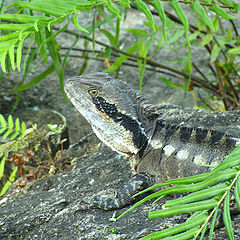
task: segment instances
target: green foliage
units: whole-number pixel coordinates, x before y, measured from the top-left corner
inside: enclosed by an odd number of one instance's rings
[[[226,157],[224,161],[214,168],[211,172],[189,177],[169,180],[165,183],[156,185],[138,194],[160,187],[167,185],[173,185],[148,196],[130,208],[117,218],[118,219],[144,202],[157,198],[157,199],[154,203],[160,198],[173,193],[187,193],[187,195],[171,200],[166,201],[165,208],[157,211],[149,212],[149,219],[163,217],[167,217],[183,213],[193,213],[191,217],[185,222],[159,232],[158,231],[140,239],[188,239],[192,238],[196,239],[200,236],[205,234],[208,225],[211,221],[211,225],[209,233],[209,239],[213,239],[211,237],[213,233],[216,220],[220,208],[223,207],[223,218],[225,226],[229,239],[234,239],[232,224],[230,213],[230,197],[234,190],[235,201],[240,212],[240,145],[232,153]]]
[[[13,119],[11,115],[8,116],[8,121],[5,120],[2,114],[0,114],[0,135],[4,134],[3,135],[2,137],[4,141],[5,140],[8,138],[10,138],[10,140],[14,140],[17,136],[21,138],[23,135],[26,129],[26,125],[23,121],[20,126],[20,123],[19,118],[16,118],[15,122],[14,123]],[[0,156],[1,158],[1,154]]]
[[[144,74],[148,66],[153,66],[155,70],[164,69],[166,75],[175,75],[176,78],[183,77],[186,81],[179,84],[172,83],[165,77],[160,79],[173,88],[182,86],[185,91],[192,90],[195,86],[200,87],[222,100],[225,109],[238,108],[240,104],[239,99],[239,65],[236,60],[240,53],[238,32],[233,22],[240,9],[240,4],[232,0],[211,1],[207,0],[193,0],[184,3],[192,9],[192,13],[196,20],[197,26],[190,24],[180,0],[170,0],[166,2],[161,0],[153,1],[134,0],[131,4],[129,0],[120,1],[104,0],[94,0],[90,1],[84,0],[61,0],[57,1],[51,0],[42,1],[38,0],[26,1],[15,1],[6,7],[6,1],[2,1],[0,19],[0,29],[2,33],[0,37],[0,64],[4,73],[16,69],[25,71],[24,76],[18,86],[11,91],[18,92],[17,101],[19,100],[20,92],[36,85],[54,71],[58,74],[61,91],[65,96],[63,88],[64,69],[73,47],[69,48],[68,54],[64,55],[64,61],[61,57],[61,47],[57,42],[56,37],[64,32],[77,36],[74,46],[82,38],[92,43],[92,55],[96,44],[105,47],[105,51],[98,54],[96,58],[105,57],[107,67],[106,72],[113,71],[117,74],[123,64],[128,64],[129,56],[139,69],[139,88],[142,89]],[[131,6],[144,14],[143,23],[146,29],[126,29],[130,33],[135,37],[124,50],[119,50],[119,43],[121,39],[120,26],[124,19],[124,15]],[[178,56],[175,63],[164,64],[159,61],[152,60],[163,45],[163,38],[170,51],[176,51],[181,48],[186,47],[190,48],[188,57]],[[205,73],[200,66],[196,65],[191,57],[192,45],[200,45],[207,50],[209,57],[209,72]],[[38,55],[42,58],[38,61],[46,63],[46,69],[27,83],[24,83],[31,68],[33,61]],[[87,27],[81,17],[81,12],[94,11],[92,23]],[[83,51],[84,64],[78,68],[80,74],[86,69],[88,59],[91,58],[87,52],[89,44],[84,44],[87,46]],[[109,39],[109,44],[95,40],[95,34],[97,30]],[[69,22],[73,23],[78,32],[68,31]],[[167,3],[174,10],[175,15],[170,14],[165,7]],[[115,63],[110,65],[109,58],[113,58],[113,54],[118,54],[117,59],[111,60]],[[158,15],[162,25],[161,29],[154,16]],[[180,42],[184,33],[186,43]],[[154,43],[158,43],[156,48],[152,50]],[[27,51],[23,57],[23,48]],[[226,25],[227,20],[232,26]],[[181,71],[175,68],[181,66]],[[101,15],[101,19],[96,18]],[[150,8],[150,4],[154,9]]]
[[[54,158],[50,144],[51,138],[50,136],[56,137],[61,135],[61,133],[65,130],[66,126],[66,119],[62,115],[57,112],[52,111],[57,114],[62,118],[62,124],[47,124],[48,129],[38,129],[36,124],[32,124],[31,128],[27,128],[25,122],[20,122],[19,118],[13,121],[12,115],[8,115],[7,122],[3,115],[0,114],[0,138],[1,142],[0,147],[0,180],[2,180],[1,185],[3,185],[2,189],[0,189],[0,196],[4,195],[5,193],[14,181],[18,171],[22,177],[24,175],[23,170],[28,173],[30,168],[32,170],[31,163],[26,159],[34,158],[34,165],[41,163],[41,167],[44,163],[49,167],[49,159],[53,165],[50,171],[54,171],[58,167],[56,159]],[[14,162],[11,174],[4,174],[4,168],[6,170],[6,161],[10,162]],[[47,153],[50,158],[46,161],[41,161],[43,153]]]
[[[6,158],[8,157],[9,152],[13,151],[14,152],[18,151],[20,149],[25,148],[28,143],[26,140],[26,132],[27,134],[31,133],[26,129],[26,124],[23,122],[21,122],[21,125],[18,117],[14,122],[11,114],[8,116],[8,120],[6,121],[2,114],[0,114],[0,135],[4,141],[10,140],[9,141],[5,143],[0,145],[0,156],[1,160],[0,165],[0,179],[3,177]],[[0,197],[4,194],[14,181],[16,173],[19,167],[15,167],[4,186],[3,187],[0,192]]]

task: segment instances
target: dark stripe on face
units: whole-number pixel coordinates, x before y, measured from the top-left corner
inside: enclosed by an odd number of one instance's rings
[[[147,144],[147,138],[145,134],[143,134],[138,122],[137,121],[133,119],[128,116],[121,113],[118,114],[122,117],[122,121],[120,123],[126,130],[130,131],[133,135],[133,142],[135,146],[140,149],[141,148],[145,145]],[[115,122],[114,118],[113,119]]]
[[[133,136],[132,140],[134,144],[138,149],[142,149],[141,153],[139,153],[139,155],[143,155],[143,151],[146,147],[148,142],[148,140],[146,136],[143,132],[139,123],[134,119],[118,111],[117,107],[113,104],[108,103],[104,98],[97,96],[99,97],[92,97],[92,100],[98,110],[105,113],[108,116],[112,118],[114,122],[118,123],[122,126],[127,130],[133,134]]]
[[[197,128],[196,131],[196,141],[198,144],[204,141],[205,140],[208,133],[208,130],[199,128]]]
[[[193,128],[188,127],[184,127],[184,126],[180,128],[180,139],[183,143],[187,142],[190,138],[193,130]]]
[[[107,103],[106,100],[101,97],[95,97],[97,98],[93,98],[93,102],[99,111],[99,106],[109,117],[113,117],[116,113],[117,115],[118,111],[115,105],[113,104]]]

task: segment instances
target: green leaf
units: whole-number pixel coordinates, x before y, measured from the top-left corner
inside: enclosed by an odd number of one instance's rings
[[[212,240],[213,233],[215,228],[215,224],[217,219],[218,213],[218,207],[220,206],[217,206],[215,210],[214,216],[213,216],[211,224],[211,227],[209,231],[209,240]]]
[[[163,35],[161,35],[159,40],[157,41],[157,45],[156,46],[152,52],[150,56],[148,56],[148,59],[151,59],[159,50],[163,41]]]
[[[150,25],[153,31],[157,31],[156,30],[154,23],[154,20],[151,12],[148,7],[146,3],[141,0],[136,0],[132,2],[135,4],[139,11],[143,12],[149,21],[151,25]]]
[[[219,23],[219,18],[216,14],[216,17],[215,15],[212,21],[215,29],[215,32],[218,32],[219,31],[220,21]]]
[[[188,213],[196,211],[207,210],[213,209],[217,205],[218,201],[215,199],[209,199],[211,200],[200,201],[182,205],[175,206],[165,209],[149,212],[149,219],[172,216],[177,214]]]
[[[2,71],[5,73],[6,71],[6,66],[5,61],[8,50],[4,50],[6,51],[0,52],[1,64]]]
[[[215,29],[204,8],[201,6],[198,0],[193,0],[192,4],[190,5],[193,10],[200,18],[204,23],[206,25],[211,29],[211,31],[215,32]]]
[[[201,232],[201,236],[199,240],[203,240],[204,237],[206,232],[208,229],[208,224],[205,223],[207,222],[204,223],[205,225],[202,230]],[[197,235],[196,234],[194,240],[197,239]],[[200,230],[200,229],[199,228],[199,230]],[[197,232],[197,234],[198,234],[198,233]]]
[[[21,132],[23,135],[26,129],[26,126],[25,122],[22,122],[21,125]]]
[[[0,114],[0,122],[1,126],[0,127],[2,128],[6,128],[7,127],[7,123],[4,118],[2,114]]]
[[[89,33],[86,29],[80,26],[78,22],[78,17],[76,12],[73,16],[72,20],[74,25],[75,25],[75,27],[81,31],[88,33]]]
[[[145,58],[147,55],[149,49],[152,44],[152,43],[155,39],[156,35],[156,33],[152,33],[154,34],[151,34],[149,39],[148,40],[145,44],[144,51],[142,56]],[[139,54],[141,57],[140,53]]]
[[[193,220],[195,221],[187,221],[181,224],[179,224],[170,228],[165,229],[159,232],[155,232],[146,236],[140,239],[143,240],[155,240],[174,235],[175,234],[186,231],[193,228],[198,227],[205,222],[205,221],[208,216],[207,212],[203,212],[199,214],[198,217]]]
[[[210,61],[211,63],[215,61],[220,53],[221,51],[221,47],[216,44],[215,44],[212,51],[211,56],[211,60]]]
[[[186,30],[178,29],[168,41],[169,44],[171,44],[178,40],[184,33],[185,31]]]
[[[30,3],[23,1],[16,1],[14,2],[7,7],[9,8],[13,6],[17,6],[19,7],[31,9],[31,10],[44,13],[48,15],[52,15],[57,17],[61,17],[65,15],[66,14],[66,10],[59,9],[58,5],[52,6],[45,1],[45,2],[40,3],[32,2],[28,2]]]
[[[201,33],[198,31],[196,31],[192,33],[189,37],[189,41],[195,40],[199,35]]]
[[[21,70],[21,66],[20,68],[21,63],[22,53],[22,49],[23,43],[25,39],[21,39],[23,40],[19,41],[16,54],[17,66],[18,71],[20,72]]]
[[[149,34],[144,30],[143,30],[135,28],[131,28],[127,29],[124,31],[129,32],[137,36],[144,37],[145,37]]]
[[[12,135],[11,135],[10,139],[11,141],[15,139],[20,133],[18,132],[16,132]]]
[[[10,23],[12,24],[0,24],[0,30],[16,31],[20,31],[33,29],[33,24],[14,24]]]
[[[0,193],[0,196],[3,196],[4,194],[12,184],[14,182],[16,173],[18,169],[17,165],[12,172],[8,180],[3,187]]]
[[[188,51],[188,56],[184,59],[186,59],[186,64],[184,69],[190,77],[192,73],[192,69],[191,56],[191,48],[189,48]],[[187,89],[185,85],[185,90],[187,91],[189,86],[187,86]]]
[[[120,19],[124,19],[120,16],[119,12],[120,12],[118,8],[113,4],[111,0],[107,0],[107,4],[106,7],[110,13]]]
[[[110,68],[104,70],[104,72],[110,72],[115,70],[120,67],[123,62],[128,59],[129,56],[122,54],[121,54],[119,58],[112,64]],[[137,51],[138,47],[138,40],[136,40],[132,45],[125,50],[126,53],[132,54]]]
[[[238,55],[236,54],[240,55],[240,47],[237,47],[233,48],[229,50],[228,49],[228,54]]]
[[[11,134],[10,140],[14,140],[20,133],[20,123],[19,118],[16,118],[15,123],[15,129],[14,130],[15,132],[12,136]]]
[[[14,44],[12,44],[9,48],[8,52],[11,64],[12,69],[15,70],[15,61],[14,48],[17,41],[15,41]]]
[[[214,2],[213,2],[211,7],[209,7],[209,10],[214,12],[219,16],[225,19],[232,19],[232,20],[236,18],[231,15],[227,13],[223,10],[224,9],[220,7]]]
[[[77,37],[75,41],[73,43],[68,49],[67,53],[66,53],[62,64],[62,68],[64,69],[66,65],[67,60],[70,53],[74,47],[80,39],[80,37]]]
[[[151,34],[149,39],[147,41],[147,38],[145,38],[139,42],[139,56],[143,58],[146,58],[149,48],[154,40],[156,36],[156,33],[152,33],[154,34]]]
[[[191,46],[191,44],[188,38],[188,35],[189,25],[188,21],[180,4],[178,0],[171,0],[171,2],[169,2],[169,4],[174,10],[178,17],[182,23],[184,27],[185,31],[185,38],[188,45]]]
[[[209,34],[205,35],[205,36],[202,41],[201,44],[201,46],[205,46],[206,45],[213,40],[213,35],[212,34]]]
[[[108,39],[111,45],[116,47],[116,41],[115,36],[114,36],[108,31],[104,29],[100,29],[99,31],[103,33]]]
[[[13,129],[14,127],[14,125],[12,115],[9,115],[8,118],[8,128]]]
[[[55,40],[56,36],[63,32],[67,29],[68,24],[65,25],[65,26],[60,29],[60,30],[53,34],[51,34],[47,36],[47,30],[46,33],[46,37],[47,39],[41,43],[41,45],[39,47],[40,50],[44,45],[50,41]],[[51,30],[50,32],[52,33]]]
[[[118,2],[119,5],[124,8],[130,8],[131,6],[130,5],[130,1],[128,0],[122,0]]]
[[[215,169],[208,173],[209,174],[204,176],[206,177],[201,182],[194,184],[190,183],[186,185],[178,185],[164,189],[159,191],[154,194],[154,197],[157,197],[173,193],[177,193],[192,192],[200,190],[206,188],[215,184],[221,181],[228,180],[235,177],[238,172],[239,171],[235,168],[231,169],[224,169],[224,175],[221,171],[215,172],[212,174]],[[176,183],[180,183],[182,181],[179,179],[174,179],[166,182],[164,185],[169,185],[173,183],[176,184]],[[157,184],[156,186],[155,184],[155,188],[159,186],[161,186]]]
[[[164,240],[187,240],[195,236],[199,230],[200,228],[201,227],[197,227],[193,228],[187,231],[182,232],[184,233],[177,234],[173,236],[164,238]]]
[[[9,180],[12,184],[14,182],[16,173],[18,168],[19,167],[15,167],[9,178]]]
[[[218,0],[218,2],[219,2],[226,6],[230,7],[234,7],[235,6],[235,2],[232,0]]]
[[[35,42],[33,38],[31,38],[31,41],[29,43],[26,55],[25,55],[23,63],[23,69],[24,73],[25,73],[23,78],[25,79],[28,72],[29,72],[30,64],[33,60],[36,54],[38,49],[32,49],[32,47],[34,43]],[[24,81],[23,79],[22,81]]]
[[[37,21],[41,21],[46,23],[54,19],[53,17],[49,17],[41,15],[35,16],[23,14],[2,14],[1,16],[0,14],[0,19],[3,19],[12,21],[16,22],[16,21],[24,23],[33,23]]]
[[[12,88],[12,92],[16,92],[20,91],[25,90],[39,83],[40,82],[49,75],[53,72],[55,71],[55,67],[53,63],[49,68],[41,73],[35,77],[30,81],[27,83],[23,85],[21,85],[13,89]]]
[[[5,162],[6,156],[3,156],[0,163],[0,179],[3,177],[4,171]]]
[[[139,87],[140,92],[142,89],[142,84],[145,70],[146,66],[146,60],[142,61],[143,60],[137,60],[137,61],[139,68],[140,72]]]
[[[47,53],[46,44],[41,44],[46,41],[45,31],[38,31],[40,32],[35,32],[35,40],[38,46],[39,46],[39,50],[42,58],[45,63],[47,63],[47,59],[48,59]]]
[[[166,207],[170,207],[174,206],[188,203],[198,201],[212,197],[218,196],[219,194],[223,194],[228,189],[229,185],[229,184],[225,182],[226,183],[219,184],[206,189],[200,190],[202,191],[197,191],[187,195],[187,196],[182,197],[172,200],[166,201]]]
[[[8,130],[4,133],[3,137],[3,141],[4,140],[14,131],[11,129],[7,129]]]
[[[234,233],[232,228],[232,224],[230,212],[230,190],[228,190],[224,203],[223,216],[224,223],[226,231],[230,240],[234,240]]]
[[[19,118],[16,118],[15,123],[15,131],[20,131],[20,123]]]
[[[226,6],[233,7],[235,7],[236,4],[234,0],[216,0]]]
[[[166,35],[166,16],[161,0],[156,0],[152,2],[152,3],[154,7],[157,11],[160,18],[162,22],[162,30],[165,42],[166,42],[167,45],[168,43]]]
[[[239,210],[240,212],[240,176],[238,176],[235,186],[234,192],[235,200]]]
[[[7,34],[6,34],[2,36],[0,36],[0,41],[6,41],[16,39],[18,39],[19,35],[19,32],[15,32]]]
[[[47,43],[49,52],[52,59],[52,62],[54,66],[57,71],[59,79],[60,84],[60,88],[64,97],[67,98],[65,93],[64,90],[64,74],[63,69],[61,64],[61,60],[59,52],[55,39],[52,39]],[[50,32],[46,32],[47,34],[45,35],[49,38],[51,38],[53,35],[54,34]],[[63,28],[64,30],[64,27]]]
[[[185,89],[185,87],[171,82],[171,81],[163,77],[160,77],[161,81],[162,81],[167,85],[170,87],[174,88],[178,88]]]
[[[113,18],[114,20],[115,16],[109,16],[105,14],[107,13],[104,13],[104,12],[100,10],[101,13],[99,14],[104,18],[101,20],[96,22],[95,20],[95,24],[94,27],[92,23],[88,28],[87,26],[87,30],[90,34],[94,29],[99,28],[106,23],[107,23],[112,27],[113,31],[115,30],[113,26],[113,21],[114,23]]]

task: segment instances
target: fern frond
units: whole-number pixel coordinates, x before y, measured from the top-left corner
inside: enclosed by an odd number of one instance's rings
[[[78,29],[87,33],[89,32],[79,25],[77,18],[78,11],[89,11],[95,3],[95,1],[66,1],[62,0],[58,1],[46,0],[48,1],[33,0],[32,2],[16,1],[9,5],[8,8],[13,7],[17,7],[21,11],[22,8],[26,8],[44,14],[49,15],[47,16],[42,15],[36,16],[29,15],[23,14],[0,14],[0,19],[7,21],[13,22],[15,23],[0,24],[0,30],[8,31],[8,33],[0,37],[0,61],[3,72],[6,72],[6,57],[9,56],[10,61],[12,69],[15,70],[15,64],[17,64],[17,68],[20,72],[20,68],[22,53],[22,47],[24,42],[27,38],[34,37],[39,47],[38,51],[39,50],[45,63],[46,63],[47,59],[46,47],[42,44],[46,38],[45,35],[45,29],[51,30],[52,25],[61,23],[65,21],[70,16],[74,24]],[[16,60],[15,57],[15,49],[17,49],[16,54]]]
[[[0,163],[0,180],[3,176],[4,171],[5,163],[6,156],[3,156]]]
[[[8,138],[11,140],[13,140],[17,137],[22,137],[26,129],[26,125],[23,121],[20,126],[20,123],[19,118],[16,119],[14,123],[13,119],[11,114],[10,116],[9,114],[7,122],[2,114],[0,114],[0,135],[4,135],[2,136],[3,140],[4,140]]]
[[[149,212],[149,219],[155,218],[171,216],[183,213],[206,214],[206,209],[210,214],[204,215],[203,222],[193,225],[190,224],[189,219],[184,223],[149,235],[140,239],[159,239],[163,237],[168,237],[165,239],[178,239],[181,235],[185,239],[190,239],[186,237],[190,235],[196,239],[202,232],[201,240],[206,232],[208,224],[211,222],[211,226],[209,234],[210,238],[213,233],[219,207],[223,204],[223,217],[226,231],[228,235],[229,239],[234,239],[234,235],[232,227],[232,223],[230,213],[230,194],[232,189],[234,188],[235,201],[240,211],[240,146],[238,146],[225,158],[226,159],[210,172],[190,177],[177,179],[168,180],[165,185],[169,185],[174,184],[174,186],[161,190],[146,197],[116,218],[117,220],[136,207],[148,200],[154,199],[158,197],[163,197],[170,193],[187,193],[189,194],[176,199],[166,201],[165,208],[157,211]],[[155,188],[160,186],[159,185],[155,185]],[[199,230],[195,231],[196,226]]]
[[[4,195],[4,194],[12,184],[14,182],[16,173],[17,173],[18,167],[16,166],[9,177],[9,178],[5,184],[4,185],[0,192],[0,197]]]

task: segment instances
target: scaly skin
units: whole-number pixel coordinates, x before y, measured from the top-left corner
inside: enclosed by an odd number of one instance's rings
[[[83,210],[92,207],[98,207],[107,210],[119,208],[129,204],[134,201],[133,195],[142,190],[152,185],[155,180],[162,182],[170,178],[184,177],[207,171],[208,168],[199,166],[205,164],[210,164],[215,165],[221,162],[240,142],[239,138],[240,134],[240,111],[226,112],[209,112],[201,110],[185,109],[172,105],[163,105],[155,106],[148,104],[147,100],[122,81],[114,79],[107,74],[103,73],[96,73],[75,77],[68,79],[65,83],[65,90],[68,97],[77,109],[86,119],[91,125],[93,130],[100,140],[113,149],[130,160],[132,172],[136,174],[117,194],[115,198],[107,199],[85,200],[86,204],[81,209]]]

